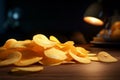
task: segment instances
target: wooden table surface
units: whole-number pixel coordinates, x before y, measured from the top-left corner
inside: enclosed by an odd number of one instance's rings
[[[118,58],[119,61],[115,63],[107,63],[97,62],[93,62],[89,64],[82,64],[78,63],[74,64],[66,64],[55,66],[45,66],[44,70],[40,72],[30,73],[11,73],[9,72],[12,67],[13,66],[4,67],[0,67],[0,80],[120,80],[120,49],[118,48],[106,48],[96,47],[89,45],[79,45],[84,47],[92,52],[98,52],[103,50],[108,52],[115,57]]]

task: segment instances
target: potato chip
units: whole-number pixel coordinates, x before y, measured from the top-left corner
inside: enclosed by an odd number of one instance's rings
[[[99,61],[98,57],[96,56],[92,57],[89,57],[90,60],[95,61]]]
[[[40,64],[50,66],[58,65],[62,64],[62,61],[64,60],[59,60],[51,58],[45,57],[43,59],[39,61]]]
[[[91,60],[89,58],[81,57],[80,57],[76,55],[70,51],[69,52],[69,53],[73,59],[81,63],[91,63]]]
[[[62,47],[59,49],[61,50],[65,52],[66,52],[67,57],[66,61],[71,61],[73,59],[70,55],[68,51],[70,50],[75,54],[77,55],[79,53],[76,51],[76,47],[74,46],[74,42],[72,41],[68,41],[66,42],[62,44],[61,43]]]
[[[33,41],[31,41],[31,43],[26,45],[27,49],[31,50],[37,53],[34,54],[37,54],[42,57],[44,56],[44,51],[45,49],[37,44]]]
[[[57,42],[51,41],[44,35],[42,34],[38,34],[33,36],[33,41],[40,46],[41,46],[46,49],[47,48],[53,47],[56,43]]]
[[[16,62],[17,62],[21,59],[22,55],[20,52],[16,51],[12,52],[12,53],[7,55],[6,59],[0,61],[0,66],[5,66],[13,64]]]
[[[60,60],[65,60],[67,58],[66,53],[58,49],[54,48],[51,48],[46,50],[45,49],[44,53],[46,57],[55,59]]]
[[[37,72],[43,70],[45,68],[42,66],[32,66],[30,67],[16,67],[12,69],[11,68],[11,72],[23,71],[32,72]]]
[[[59,62],[50,63],[49,66],[55,66],[63,64],[62,63],[62,61],[57,61]],[[47,63],[47,65],[48,65],[48,64]]]
[[[8,39],[4,45],[3,46],[3,47],[8,48],[26,48],[25,45],[31,43],[31,40],[18,41],[15,39]]]
[[[74,46],[74,42],[72,41],[68,41],[60,45],[64,46],[60,48],[62,49],[60,50],[66,51],[73,48]]]
[[[0,59],[4,60],[5,59],[7,58],[9,54],[11,54],[16,51],[18,50],[14,49],[9,49],[2,47],[0,49]]]
[[[61,43],[55,36],[51,36],[50,35],[49,40],[59,43]]]
[[[89,52],[89,51],[82,47],[76,47],[76,50],[79,54],[79,56],[86,57]]]
[[[25,40],[23,41],[17,41],[17,43],[13,46],[16,48],[26,48],[26,45],[31,43],[31,40]]]
[[[35,57],[33,58],[32,58],[24,60],[19,60],[19,61],[14,63],[14,65],[19,66],[28,66],[35,63],[39,62],[42,58],[43,57]]]
[[[74,61],[63,61],[62,64],[73,64],[77,62]]]
[[[26,66],[36,63],[43,58],[40,56],[40,55],[33,51],[29,49],[25,49],[21,51],[22,55],[21,61],[20,59],[18,62],[14,63],[14,65],[19,66]]]
[[[118,60],[117,59],[106,52],[104,51],[102,51],[98,53],[98,56],[97,56],[100,61],[105,62],[117,62]]]
[[[17,41],[16,39],[8,39],[3,46],[3,47],[7,48],[11,48],[15,46],[14,45],[18,42]]]
[[[48,49],[44,51],[44,55],[45,55],[41,61],[39,62],[42,63],[44,65],[51,65],[52,66],[53,65],[57,65],[62,63],[62,61],[63,61],[67,58],[66,53],[60,50],[53,47],[53,48]]]
[[[93,53],[89,53],[87,54],[90,58],[91,57],[97,56],[97,54]]]

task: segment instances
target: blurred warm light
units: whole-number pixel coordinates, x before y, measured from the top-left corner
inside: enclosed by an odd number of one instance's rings
[[[88,16],[89,17],[84,17],[84,21],[90,24],[97,26],[101,26],[105,23],[103,21],[97,18]]]

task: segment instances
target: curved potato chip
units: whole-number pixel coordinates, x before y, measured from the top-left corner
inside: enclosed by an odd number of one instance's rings
[[[41,34],[38,34],[33,36],[33,41],[37,44],[45,48],[45,49],[48,48],[53,47],[56,43],[57,42],[50,41],[45,35]]]
[[[48,38],[52,41],[59,43],[61,43],[55,36],[51,36]]]
[[[48,49],[44,51],[45,56],[48,56],[46,57],[51,58],[59,60],[65,60],[67,58],[66,53],[58,49],[52,48]]]
[[[3,46],[3,47],[8,48],[13,48],[14,46],[17,42],[17,40],[15,39],[8,39]]]
[[[51,58],[49,58],[45,56],[46,57],[42,57],[44,58],[38,62],[43,65],[47,65],[51,66],[63,64],[62,63],[63,60],[59,60]]]
[[[16,67],[12,69],[11,68],[11,72],[22,71],[33,72],[37,72],[43,70],[45,68],[42,66],[32,66],[30,67]]]
[[[76,50],[75,46],[74,45],[74,41],[68,41],[64,43],[63,43],[61,48],[59,49],[67,53],[66,55],[67,57],[66,61],[71,61],[73,59],[70,55],[68,51],[70,50],[75,54],[77,55],[78,53]]]
[[[23,45],[26,45],[31,43],[33,41],[31,40],[28,39],[19,41],[17,42]]]
[[[91,57],[97,56],[97,54],[93,53],[89,53],[87,54],[90,58]]]
[[[38,63],[40,63],[44,65],[50,65],[50,66],[62,64],[63,61],[67,58],[66,53],[60,50],[53,47],[53,48],[48,49],[44,51],[44,55],[43,59]]]
[[[98,57],[96,56],[92,57],[89,57],[90,60],[95,61],[99,61]]]
[[[34,57],[34,58],[23,60],[17,61],[19,62],[14,63],[14,65],[19,66],[28,66],[37,62],[41,60],[43,58],[41,57]]]
[[[20,53],[21,49],[22,48],[10,48],[8,49],[3,47],[3,48],[0,49],[0,59],[4,60],[5,59],[6,59],[8,55],[14,53],[12,52],[19,51]]]
[[[8,48],[26,48],[25,45],[31,43],[31,40],[18,41],[15,39],[8,39],[4,45],[3,46],[3,47]]]
[[[40,55],[33,51],[29,49],[25,49],[21,51],[22,55],[21,61],[20,59],[18,62],[14,63],[14,65],[19,66],[27,66],[35,63],[42,59],[42,57]]]
[[[40,64],[45,65],[54,66],[58,65],[63,64],[63,62],[55,59],[50,59],[49,57],[49,60],[43,61],[39,61]]]
[[[104,51],[102,51],[98,53],[98,56],[97,56],[100,61],[105,62],[117,62],[118,60],[117,59],[106,52]]]
[[[17,41],[17,42],[14,46],[15,48],[19,47],[22,48],[26,48],[26,45],[31,43],[31,40],[24,40],[22,41]]]
[[[80,54],[77,55],[84,57],[86,57],[89,52],[89,51],[82,47],[76,47],[76,51]]]
[[[68,53],[69,49],[70,50],[74,53],[77,54],[77,53],[76,49],[74,45],[74,41],[66,41],[68,42],[58,44],[57,43],[54,47],[58,49],[64,51],[62,52],[66,52],[66,56],[67,55],[69,56],[67,57],[70,58],[69,53],[68,55],[67,52]],[[70,60],[71,60],[72,59],[70,59]]]
[[[81,63],[91,63],[91,60],[89,58],[81,57],[80,57],[76,55],[70,51],[69,52],[69,53],[72,57],[73,59]]]
[[[74,45],[74,42],[72,41],[68,41],[60,45],[64,46],[60,48],[62,49],[60,50],[66,51],[70,49],[73,49]]]
[[[43,57],[44,55],[44,48],[40,46],[33,41],[31,43],[26,45],[27,49],[31,50],[37,53],[39,56]]]
[[[5,66],[13,64],[16,62],[17,62],[21,59],[22,55],[20,52],[16,51],[13,52],[7,55],[6,59],[0,61],[0,66]]]

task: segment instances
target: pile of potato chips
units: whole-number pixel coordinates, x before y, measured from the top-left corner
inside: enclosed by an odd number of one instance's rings
[[[94,54],[82,47],[78,47],[74,46],[74,41],[68,41],[64,43],[62,43],[54,36],[49,36],[49,38],[42,34],[38,34],[34,35],[32,40],[25,40],[19,41],[15,39],[8,39],[3,46],[0,47],[0,66],[5,66],[12,65],[16,66],[12,69],[11,70],[12,72],[19,71],[29,71],[33,72],[40,71],[44,69],[44,65],[48,65],[51,66],[63,64],[70,63],[74,63],[79,62],[77,63],[82,63],[86,64],[87,63],[91,63],[93,61],[111,62],[115,62],[119,61],[117,59],[106,52],[104,51],[99,52],[98,54]],[[36,63],[41,64],[38,66],[34,66],[31,64],[35,64]]]

